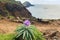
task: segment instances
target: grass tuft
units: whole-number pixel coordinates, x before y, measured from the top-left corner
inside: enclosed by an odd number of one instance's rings
[[[0,34],[0,40],[16,40],[14,39],[15,35],[16,34]]]

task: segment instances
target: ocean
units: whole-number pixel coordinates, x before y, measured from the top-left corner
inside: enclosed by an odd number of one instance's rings
[[[34,6],[30,6],[32,7],[26,8],[33,14],[31,15],[37,18],[46,19],[60,19],[60,5],[54,5],[42,4],[37,4]]]

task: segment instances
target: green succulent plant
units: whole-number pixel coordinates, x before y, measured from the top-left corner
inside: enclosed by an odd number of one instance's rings
[[[45,40],[43,36],[42,37],[42,33],[38,31],[35,27],[36,26],[31,25],[27,27],[24,25],[20,26],[19,26],[16,31],[17,33],[16,39],[19,40]]]

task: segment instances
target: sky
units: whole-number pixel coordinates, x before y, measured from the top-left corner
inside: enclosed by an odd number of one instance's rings
[[[28,1],[33,4],[60,4],[60,0],[15,0],[17,1],[21,1],[22,3],[26,1]]]

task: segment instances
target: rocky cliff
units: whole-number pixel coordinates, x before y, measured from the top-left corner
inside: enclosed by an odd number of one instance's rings
[[[21,2],[18,3],[20,4],[11,3],[5,2],[1,2],[0,0],[0,18],[2,16],[3,17],[7,17],[5,18],[12,16],[16,18],[18,17],[21,18],[21,17],[28,18],[32,17],[31,13],[21,4]]]

